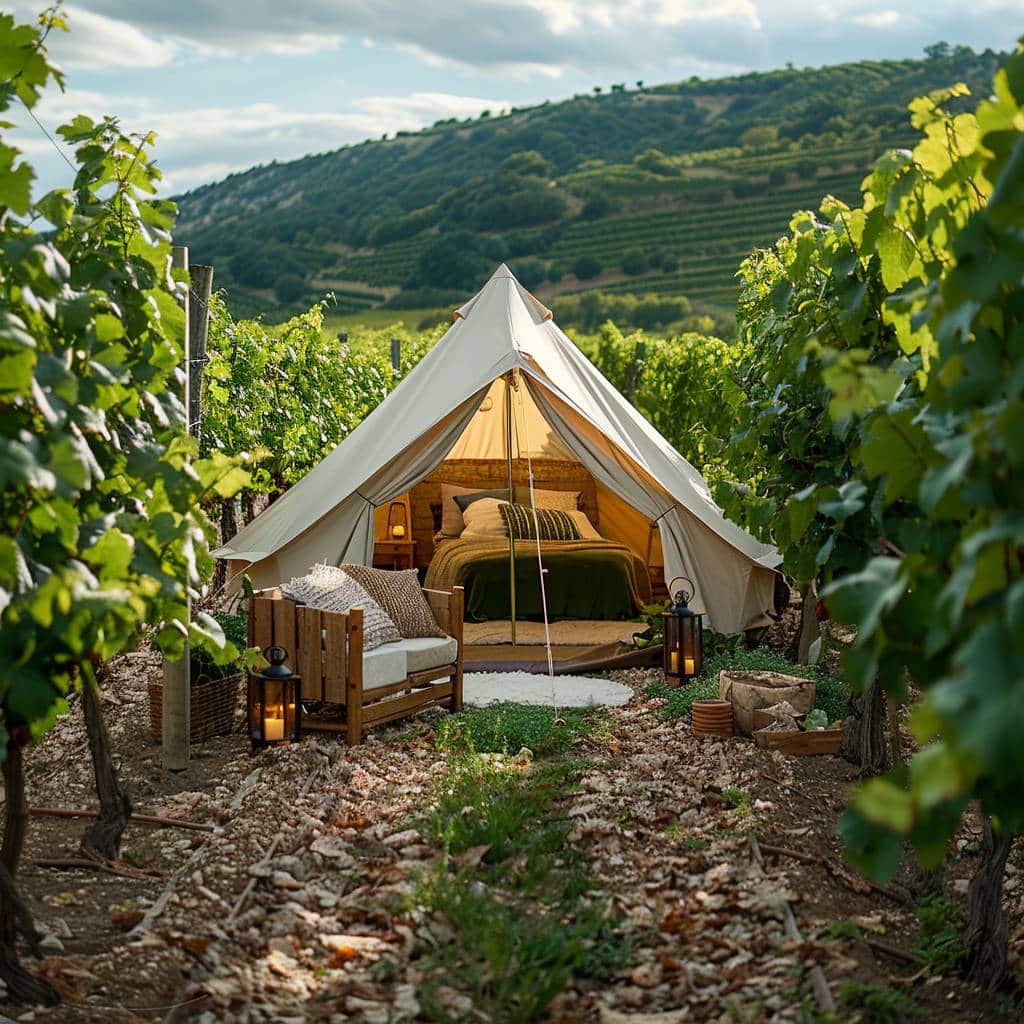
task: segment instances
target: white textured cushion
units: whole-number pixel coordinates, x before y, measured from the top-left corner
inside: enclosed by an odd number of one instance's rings
[[[363,690],[370,690],[401,682],[409,673],[407,654],[401,645],[416,641],[401,641],[396,643],[386,643],[372,650],[363,652]]]
[[[446,636],[442,638],[409,638],[388,646],[402,649],[406,656],[409,674],[434,668],[453,663],[457,657],[458,645],[456,639]]]
[[[500,506],[506,503],[494,498],[479,499],[468,507],[463,514],[465,525],[463,533],[471,538],[485,535],[492,536],[507,536],[507,527],[500,511]]]
[[[396,625],[379,603],[373,599],[361,584],[338,568],[325,565],[314,565],[306,576],[293,578],[288,584],[282,585],[282,593],[287,597],[316,609],[345,613],[353,607],[363,610],[363,646],[365,651],[371,651],[381,646],[401,639],[401,635]]]

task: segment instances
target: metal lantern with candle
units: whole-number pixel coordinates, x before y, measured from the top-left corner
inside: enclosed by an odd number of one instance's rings
[[[263,652],[270,665],[258,672],[250,672],[248,676],[247,709],[252,752],[271,746],[299,741],[301,737],[301,679],[284,663],[289,653],[282,647],[273,644]]]
[[[391,539],[398,540],[402,540],[406,537],[407,529],[407,512],[406,505],[401,501],[393,501],[389,507],[388,516],[388,533]]]
[[[703,652],[703,614],[695,612],[687,605],[694,593],[694,585],[687,577],[676,577],[669,584],[670,604],[663,613],[664,627],[664,638],[663,645],[665,674],[670,685],[678,685],[696,678],[702,670]],[[687,584],[689,589],[682,587],[675,589],[677,584]]]

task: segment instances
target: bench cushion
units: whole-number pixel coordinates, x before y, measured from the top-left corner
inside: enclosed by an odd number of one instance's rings
[[[450,637],[444,636],[440,638],[429,637],[409,638],[385,646],[402,649],[407,658],[407,672],[410,674],[435,668],[452,663],[456,660],[458,649],[457,641]]]
[[[409,641],[401,641],[384,644],[363,654],[363,690],[367,691],[397,683],[405,679],[409,671],[406,651],[401,646]]]

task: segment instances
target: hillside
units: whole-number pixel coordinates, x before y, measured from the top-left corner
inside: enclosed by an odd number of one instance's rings
[[[284,163],[260,166],[181,196],[178,235],[199,261],[212,262],[236,312],[288,313],[331,290],[342,313],[388,304],[392,308],[431,307],[462,298],[503,258],[545,298],[588,291],[686,297],[696,310],[719,314],[735,301],[735,267],[752,246],[771,242],[785,227],[794,208],[812,205],[827,191],[851,200],[869,163],[885,149],[906,144],[912,136],[905,105],[912,97],[964,80],[974,92],[986,88],[1001,55],[939,44],[923,60],[871,61],[813,69],[793,69],[630,89],[623,87],[468,121],[443,121],[428,129]]]

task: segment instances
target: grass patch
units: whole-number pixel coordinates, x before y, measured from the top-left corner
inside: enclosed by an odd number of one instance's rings
[[[451,753],[516,753],[525,747],[538,758],[568,751],[578,738],[596,729],[604,716],[601,711],[566,709],[557,712],[551,707],[533,706],[504,702],[445,716],[437,726],[436,745],[439,750]]]
[[[416,907],[454,932],[454,938],[439,933],[437,945],[425,957],[428,978],[419,996],[426,1019],[448,1022],[459,1017],[439,991],[445,985],[467,996],[484,1019],[520,1024],[538,1019],[552,999],[576,978],[606,978],[628,960],[629,949],[605,900],[596,898],[581,857],[568,843],[566,822],[557,815],[557,803],[590,766],[587,762],[567,760],[521,766],[505,756],[471,753],[453,758],[433,811],[423,827],[448,853],[419,878],[415,895]]]
[[[433,979],[426,983],[421,993],[422,1011],[429,1020],[450,1021],[454,1015],[437,993],[441,984],[454,987],[469,997],[475,1010],[484,1015],[481,1019],[523,1024],[537,1020],[554,997],[564,990],[574,977],[607,978],[624,960],[623,948],[603,910],[594,903],[554,903],[525,906],[520,901],[508,902],[466,871],[453,875],[437,870],[426,877],[417,895],[425,910],[442,913],[457,935],[456,941],[442,944],[429,959]]]
[[[750,803],[749,796],[741,788],[734,785],[731,785],[724,788],[721,795],[724,803],[727,807],[737,810],[741,815],[749,812],[750,808]]]
[[[919,966],[928,968],[931,973],[946,974],[959,972],[964,965],[968,952],[963,948],[961,915],[958,907],[951,899],[940,896],[921,902],[916,909],[919,929],[912,948],[912,952]]]
[[[839,939],[862,940],[864,936],[862,929],[855,921],[843,920],[831,923],[823,929],[823,934],[830,938]]]
[[[776,651],[766,648],[747,649],[740,644],[724,646],[707,658],[701,675],[690,684],[675,689],[659,682],[646,688],[648,696],[663,698],[667,701],[664,710],[666,717],[675,719],[689,716],[694,700],[719,699],[719,672],[725,669],[778,672],[816,681],[815,707],[820,708],[828,715],[830,722],[846,717],[849,691],[842,679],[825,672],[818,667],[794,664]]]
[[[868,1024],[899,1024],[908,1017],[922,1012],[914,999],[908,992],[878,984],[847,980],[840,987],[840,997],[844,1007],[859,1012],[861,1020]]]
[[[828,717],[829,723],[845,718],[848,713],[848,704],[850,696],[850,691],[846,683],[838,676],[826,673],[816,675],[815,707],[824,711]]]

